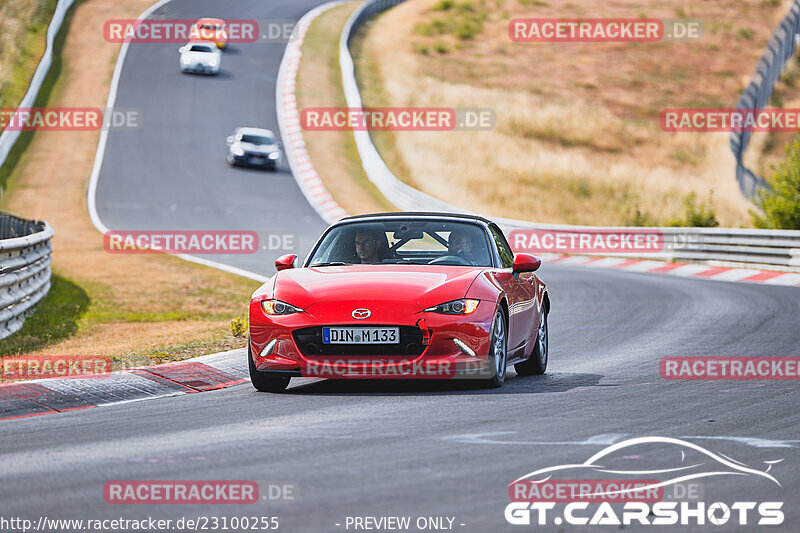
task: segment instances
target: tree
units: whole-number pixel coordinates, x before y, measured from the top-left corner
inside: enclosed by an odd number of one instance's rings
[[[758,191],[755,202],[764,215],[751,211],[755,226],[759,228],[790,229],[800,229],[800,142],[796,141],[786,147],[787,158],[777,166],[773,175],[771,190],[763,189]]]

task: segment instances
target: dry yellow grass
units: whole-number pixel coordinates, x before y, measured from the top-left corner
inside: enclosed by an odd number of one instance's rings
[[[366,177],[351,133],[342,131],[305,131],[304,138],[309,155],[326,187],[336,201],[350,214],[357,214],[395,210]],[[302,48],[302,60],[298,71],[296,92],[298,109],[313,107],[346,107],[338,61],[338,37],[344,24],[358,3],[352,2],[335,8],[317,17],[307,31]]]
[[[379,17],[359,46],[358,69],[366,105],[492,107],[498,122],[492,131],[376,133],[374,139],[397,176],[441,199],[482,213],[552,223],[613,225],[631,223],[637,208],[653,223],[665,223],[683,215],[683,200],[691,191],[706,199],[713,189],[713,205],[722,226],[751,225],[748,209],[753,207],[740,193],[734,177],[734,162],[728,146],[728,133],[671,134],[660,131],[657,114],[665,107],[733,107],[786,6],[755,0],[732,3],[720,0],[676,6],[653,1],[622,1],[611,4],[585,0],[567,4],[540,2],[527,6],[507,0],[498,2],[472,1],[473,8],[487,12],[482,33],[462,42],[451,36],[423,36],[414,27],[442,14],[431,9],[438,0],[410,0]],[[706,25],[703,41],[692,43],[619,44],[575,43],[518,44],[507,37],[508,20],[518,17],[698,17]],[[443,43],[448,53],[436,53],[436,43]]]
[[[145,255],[110,255],[103,250],[102,236],[91,223],[86,206],[86,189],[98,141],[98,132],[61,132],[43,131],[36,134],[9,181],[9,193],[3,197],[2,209],[25,216],[47,220],[54,228],[54,268],[57,273],[79,284],[91,298],[89,310],[76,336],[46,348],[47,353],[119,355],[138,355],[156,352],[196,354],[242,345],[244,340],[231,338],[229,323],[232,318],[246,311],[250,293],[258,286],[257,282],[167,256]],[[104,107],[119,45],[106,42],[101,31],[74,31],[78,29],[102,28],[104,20],[137,17],[153,0],[90,0],[78,7],[63,52],[62,72],[49,106]]]

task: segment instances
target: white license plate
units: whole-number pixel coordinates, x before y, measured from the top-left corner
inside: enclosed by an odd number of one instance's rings
[[[323,344],[399,344],[399,327],[323,327]]]

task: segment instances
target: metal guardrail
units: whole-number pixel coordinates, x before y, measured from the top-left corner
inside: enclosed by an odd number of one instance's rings
[[[789,267],[796,268],[800,267],[800,231],[709,228],[687,228],[690,232],[681,232],[681,228],[669,228],[671,235],[678,235],[681,242],[673,248],[672,258],[679,261],[720,261]]]
[[[794,55],[798,38],[800,38],[800,0],[794,0],[790,10],[774,33],[768,44],[765,52],[758,62],[750,82],[737,103],[736,109],[756,110],[765,108],[781,75],[785,69],[787,63]],[[743,164],[744,153],[748,147],[752,132],[748,131],[732,132],[730,139],[730,146],[736,160],[736,179],[743,194],[748,198],[753,198],[759,188],[769,188],[768,183]]]
[[[686,261],[700,261],[712,263],[739,264],[779,267],[786,270],[800,270],[800,231],[710,228],[619,228],[602,228],[602,231],[634,232],[638,229],[651,231],[656,230],[663,234],[664,248],[657,253],[638,254],[634,253],[602,253],[607,256],[644,257],[663,260]],[[353,131],[354,137],[364,170],[370,180],[390,202],[402,210],[415,211],[463,212],[461,208],[448,204],[409,186],[394,176],[383,160],[372,142],[368,131]],[[373,15],[403,2],[405,0],[368,0],[355,10],[344,27],[340,40],[340,62],[344,92],[348,108],[359,109],[363,107],[355,76],[353,59],[349,47],[355,32]],[[601,228],[590,226],[573,226],[544,224],[488,216],[498,222],[505,231],[516,229],[535,229],[569,233],[582,232],[596,234]],[[753,191],[759,186],[751,172],[744,181],[747,190]],[[800,24],[800,0],[795,0],[793,24]],[[777,48],[776,53],[785,58],[791,57],[794,49],[792,44],[791,52],[786,46]],[[763,78],[773,84],[781,73],[772,70],[769,78]],[[785,20],[781,27],[793,37],[798,27],[786,28]]]
[[[660,233],[658,241],[664,245],[659,251],[645,253],[604,251],[597,254],[589,252],[579,254],[626,257],[645,257],[651,259],[681,262],[703,262],[715,265],[732,264],[754,266],[778,267],[782,270],[800,271],[800,231],[722,228],[666,227],[607,227],[536,224],[505,219],[496,219],[507,233],[514,230],[534,229],[554,234],[584,234],[592,236],[606,234],[635,235],[639,232],[650,235]]]
[[[59,0],[54,11],[46,36],[46,49],[32,78],[27,91],[22,100],[17,107],[28,108],[33,106],[52,63],[53,56],[54,40],[60,29],[67,12],[75,0]],[[0,166],[2,166],[21,133],[19,130],[5,130],[0,135]]]
[[[21,328],[26,316],[47,293],[50,287],[51,273],[50,267],[52,250],[51,239],[54,232],[47,222],[26,220],[10,214],[0,213],[0,338],[5,338]]]

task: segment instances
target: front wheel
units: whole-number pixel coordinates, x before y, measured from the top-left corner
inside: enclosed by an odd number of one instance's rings
[[[260,371],[256,368],[252,354],[251,348],[248,342],[248,350],[249,372],[250,378],[254,388],[261,392],[267,392],[278,393],[283,392],[287,388],[291,378],[287,376],[277,375]]]
[[[515,369],[518,375],[524,376],[533,375],[542,375],[546,370],[548,361],[549,341],[546,309],[543,309],[541,317],[539,327],[537,334],[537,340],[532,354],[526,361],[515,364]]]
[[[493,322],[490,339],[490,351],[487,368],[493,376],[483,381],[487,387],[497,388],[502,386],[504,382],[506,373],[507,348],[506,323],[502,312],[499,308],[494,317]]]

